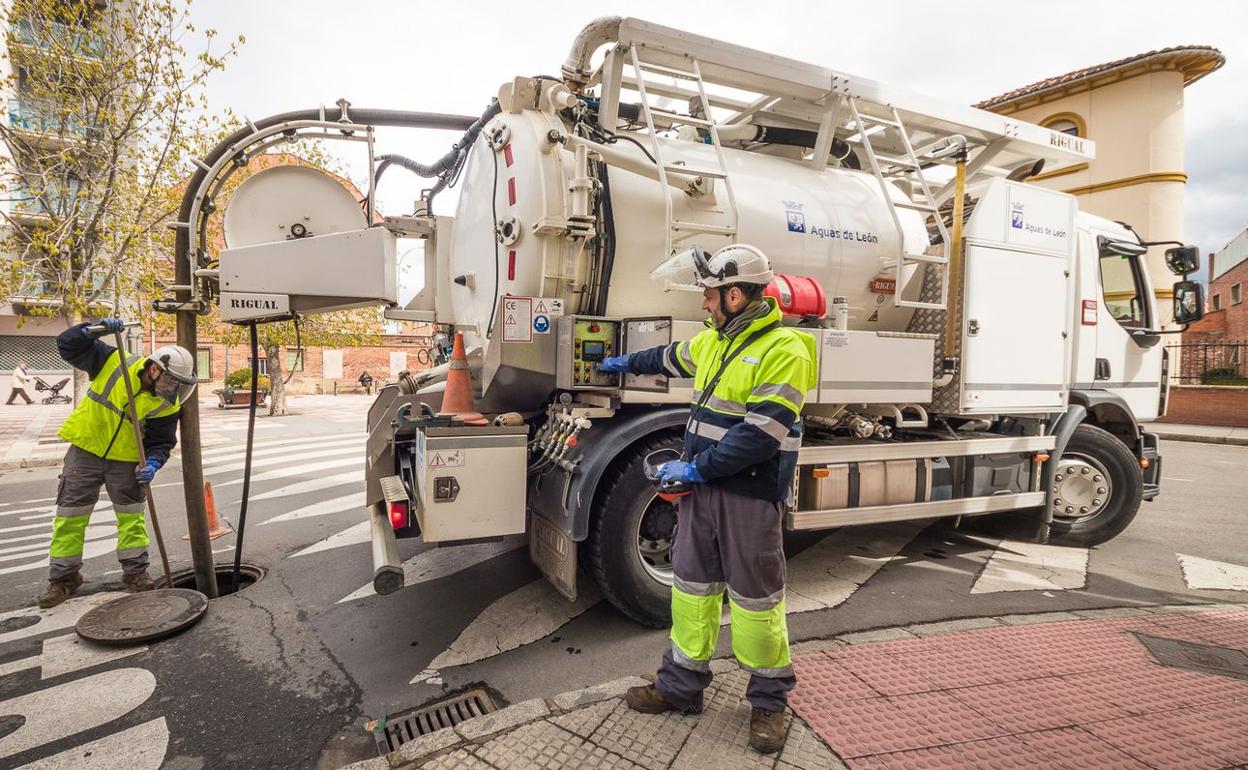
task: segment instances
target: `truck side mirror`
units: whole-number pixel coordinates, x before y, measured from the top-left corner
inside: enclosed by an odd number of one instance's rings
[[[1203,285],[1196,281],[1177,281],[1173,286],[1173,318],[1175,323],[1186,325],[1197,322],[1204,317],[1204,308]]]
[[[1199,249],[1195,246],[1179,246],[1165,250],[1165,259],[1168,269],[1176,275],[1184,276],[1199,269],[1200,263],[1200,256]]]

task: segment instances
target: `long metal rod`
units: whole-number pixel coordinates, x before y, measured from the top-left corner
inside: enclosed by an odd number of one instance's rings
[[[791,512],[786,517],[786,530],[812,530],[854,525],[924,519],[951,516],[972,516],[1033,507],[1043,504],[1045,497],[1043,491],[1012,494],[900,504]]]
[[[143,432],[138,419],[133,387],[130,381],[130,375],[126,362],[124,343],[121,330],[114,332],[121,376],[127,395],[127,411],[133,429],[140,465],[146,462],[146,457],[143,440]],[[155,502],[150,484],[142,484],[147,506],[162,563],[166,588],[173,588],[170,565],[158,520]]]
[[[830,446],[804,446],[799,449],[798,464],[805,465],[939,457],[1003,454],[1044,451],[1054,448],[1055,438],[1050,436],[1013,436],[997,438],[982,438],[955,440],[834,445]]]

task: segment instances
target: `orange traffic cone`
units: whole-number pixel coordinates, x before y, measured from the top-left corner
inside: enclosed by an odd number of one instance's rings
[[[482,414],[476,411],[472,396],[472,381],[466,358],[462,333],[456,333],[453,344],[453,349],[442,402],[442,409],[438,414],[459,417],[465,425],[487,425],[487,421]]]
[[[222,527],[218,516],[212,491],[209,482],[204,482],[204,492],[205,506],[209,531],[208,535],[209,539],[216,539],[232,532],[229,528]],[[189,534],[181,536],[183,540],[190,540]]]

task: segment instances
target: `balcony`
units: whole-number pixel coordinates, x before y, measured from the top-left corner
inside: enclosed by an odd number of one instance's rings
[[[47,220],[50,213],[57,213],[63,217],[68,216],[72,209],[77,198],[80,182],[71,178],[68,188],[68,195],[63,195],[57,185],[49,186],[42,199],[20,184],[14,184],[7,196],[10,216],[18,220],[37,221]]]
[[[74,139],[81,139],[87,136],[88,126],[75,119],[62,120],[55,116],[50,116],[27,104],[18,99],[10,99],[7,104],[8,120],[9,126],[16,130],[37,134],[43,137]]]
[[[72,28],[62,23],[39,19],[23,19],[9,25],[10,45],[27,47],[61,55],[68,54],[85,58],[100,58],[105,50],[104,40],[101,34]]]

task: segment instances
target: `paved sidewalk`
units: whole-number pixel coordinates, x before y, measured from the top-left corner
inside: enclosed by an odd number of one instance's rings
[[[67,446],[55,434],[72,409],[72,405],[45,405],[37,403],[28,406],[19,402],[12,405],[0,404],[0,469],[35,467],[60,463]]]
[[[416,739],[390,755],[349,765],[350,770],[407,770],[411,768],[739,768],[987,769],[1233,768],[1248,762],[1248,607],[1242,605],[1182,605],[982,618],[871,631],[794,645],[799,684],[792,698],[786,745],[778,755],[762,756],[747,748],[749,707],[743,700],[746,677],[730,660],[714,660],[715,677],[702,716],[643,715],[630,711],[621,699],[625,688],[645,682],[633,677],[547,699],[533,699]],[[1236,668],[1239,677],[1211,671]],[[1199,671],[1160,662],[1193,664]]]
[[[1248,446],[1248,428],[1221,426],[1212,426],[1157,422],[1143,423],[1144,430],[1156,433],[1163,439],[1181,441],[1238,445]]]

